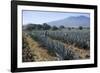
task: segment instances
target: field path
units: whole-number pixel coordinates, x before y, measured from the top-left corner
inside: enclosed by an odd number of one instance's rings
[[[23,32],[23,36],[28,44],[29,49],[30,47],[30,51],[34,56],[34,60],[37,61],[51,61],[56,59],[57,58],[53,55],[49,53],[47,49],[43,49],[45,48],[43,47],[37,42],[30,37],[27,33]]]

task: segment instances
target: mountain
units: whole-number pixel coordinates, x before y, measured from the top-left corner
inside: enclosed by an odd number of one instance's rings
[[[59,28],[60,25],[64,25],[66,27],[77,27],[81,26],[88,27],[90,26],[90,18],[85,16],[75,16],[77,17],[73,16],[70,16],[70,17],[59,20],[53,21],[52,22],[48,22],[49,25],[54,26],[58,26]]]

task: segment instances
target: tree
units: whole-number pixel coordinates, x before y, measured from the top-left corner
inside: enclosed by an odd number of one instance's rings
[[[43,29],[43,26],[39,24],[36,26],[36,29],[41,30]]]
[[[68,30],[71,30],[71,27],[68,27]]]
[[[35,29],[36,25],[34,24],[29,24],[25,26],[25,29],[30,31],[34,29]]]
[[[73,26],[72,29],[75,29]]]
[[[62,29],[66,28],[62,25],[58,28]]]
[[[52,27],[46,23],[43,23],[43,28],[44,30],[48,30]]]
[[[82,30],[84,28],[81,26],[79,26],[79,29]]]
[[[55,26],[54,27],[53,25],[52,30],[57,30],[59,28]]]

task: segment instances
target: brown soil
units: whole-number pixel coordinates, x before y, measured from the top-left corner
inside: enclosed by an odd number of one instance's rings
[[[42,44],[40,44],[31,38],[28,34],[24,33],[23,34],[24,38],[26,38],[26,42],[28,43],[28,46],[30,49],[31,54],[35,55],[34,56],[34,60],[37,61],[49,61],[56,60],[56,57],[49,53],[47,52],[50,52],[46,49],[43,49],[45,48],[40,45]]]
[[[65,44],[65,47],[68,48],[72,49],[72,50],[78,54],[79,54],[81,60],[82,59],[89,59],[90,57],[90,50],[86,50],[82,48],[77,47],[73,45],[71,45]]]

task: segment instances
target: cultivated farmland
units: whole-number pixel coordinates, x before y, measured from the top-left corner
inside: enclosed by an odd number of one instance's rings
[[[85,28],[81,29],[77,28],[61,28],[63,29],[59,28],[51,29],[51,28],[47,30],[41,29],[40,30],[31,28],[29,30],[29,28],[27,29],[23,29],[23,48],[24,46],[23,51],[23,62],[41,61],[52,61],[69,60],[74,60],[85,59],[89,59],[90,57],[90,32],[89,28]],[[32,28],[32,25],[31,26]]]

